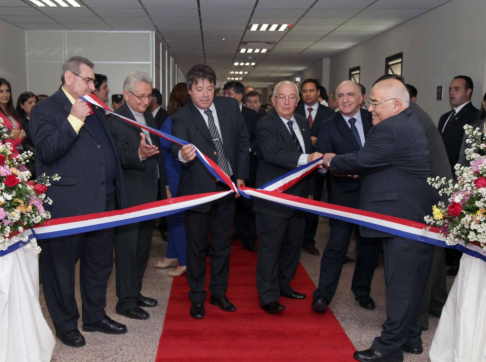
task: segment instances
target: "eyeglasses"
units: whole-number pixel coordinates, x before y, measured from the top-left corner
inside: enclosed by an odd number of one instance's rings
[[[369,100],[367,101],[368,107],[372,106],[374,108],[379,105],[386,102],[393,100],[397,100],[394,98],[390,98],[392,99],[388,99],[383,101],[375,101]]]
[[[297,101],[297,96],[295,95],[283,96],[285,95],[276,95],[278,96],[274,96],[274,97],[277,101],[284,102],[287,100],[293,103]]]
[[[141,101],[144,101],[145,99],[149,101],[150,101],[155,97],[152,94],[148,95],[137,95],[130,91],[128,91],[128,92]]]
[[[76,76],[80,77],[86,84],[86,85],[90,85],[88,84],[93,83],[94,86],[95,79],[88,77],[83,77],[78,74],[74,73],[72,73]]]

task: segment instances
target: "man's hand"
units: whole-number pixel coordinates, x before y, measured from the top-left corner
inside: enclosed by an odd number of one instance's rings
[[[188,162],[193,161],[196,156],[196,151],[195,147],[191,144],[189,144],[181,147],[180,152],[183,159]]]
[[[146,142],[145,134],[142,132],[139,134],[141,135],[141,139],[139,149],[139,154],[140,158],[145,159],[150,157],[159,153],[158,147],[151,145],[147,143]]]
[[[244,180],[238,179],[237,180],[236,185],[238,189],[242,189],[240,188],[245,187],[245,183]],[[236,194],[235,197],[236,198],[240,197],[241,196],[240,194]]]
[[[317,137],[313,136],[311,136],[311,141],[313,146],[315,146],[317,141]]]
[[[310,200],[314,200],[314,195],[308,195],[308,199]]]
[[[13,139],[18,138],[22,141],[26,138],[26,134],[24,130],[12,130],[8,136],[7,139]]]
[[[90,112],[90,108],[86,102],[80,99],[77,99],[73,105],[71,109],[71,113],[70,114],[82,121],[84,122],[86,118]]]
[[[322,157],[323,156],[322,154],[318,152],[314,152],[314,153],[308,155],[307,158],[307,163],[309,163],[313,161]]]
[[[331,153],[325,153],[323,157],[323,166],[328,169],[329,169],[329,161],[337,154]]]

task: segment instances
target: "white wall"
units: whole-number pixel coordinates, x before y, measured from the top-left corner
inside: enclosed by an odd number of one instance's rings
[[[349,68],[361,65],[361,79],[368,91],[375,80],[384,73],[386,57],[403,51],[403,75],[407,83],[413,84],[418,90],[418,102],[430,115],[437,124],[440,116],[450,109],[447,90],[453,76],[461,74],[468,75],[473,79],[475,86],[472,102],[478,109],[483,95],[486,78],[486,4],[484,0],[455,0],[442,6],[353,48],[331,58],[331,87],[335,88],[341,81],[348,79]],[[443,101],[436,101],[436,86],[443,86]]]
[[[0,77],[7,79],[10,83],[12,87],[14,105],[19,94],[30,89],[27,88],[27,84],[25,68],[26,67],[25,42],[25,31],[0,19]]]

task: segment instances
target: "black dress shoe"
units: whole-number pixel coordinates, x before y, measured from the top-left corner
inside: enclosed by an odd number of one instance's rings
[[[325,313],[327,309],[329,303],[322,297],[320,297],[312,301],[312,310],[313,310],[317,313]]]
[[[90,332],[94,332],[96,331],[108,334],[126,334],[127,330],[126,326],[113,320],[106,315],[101,321],[95,323],[87,324],[83,324],[82,331]]]
[[[284,306],[277,302],[272,302],[267,304],[266,304],[261,307],[264,311],[270,314],[273,314],[278,313],[285,310],[285,306]]]
[[[140,294],[139,294],[137,303],[139,307],[153,307],[157,306],[158,303],[156,299],[146,297]]]
[[[200,319],[204,318],[205,314],[204,303],[202,302],[193,302],[191,306],[190,312],[190,316],[196,319]]]
[[[145,320],[149,318],[151,316],[146,311],[141,308],[137,306],[134,308],[119,312],[117,310],[117,313],[124,316],[132,319]]]
[[[320,254],[319,250],[313,245],[309,246],[306,246],[302,248],[310,254],[315,256],[319,256]]]
[[[230,302],[228,298],[225,296],[219,297],[211,296],[210,300],[210,304],[213,305],[217,306],[222,310],[226,312],[233,312],[237,310],[236,306]]]
[[[421,346],[415,348],[413,347],[409,347],[405,345],[403,347],[403,351],[408,353],[415,354],[422,354],[423,352],[423,347]]]
[[[306,295],[304,294],[293,291],[291,292],[293,293],[288,294],[281,292],[280,296],[287,298],[294,299],[306,299]]]
[[[361,307],[365,309],[371,310],[375,309],[375,303],[374,301],[370,296],[362,297],[355,296],[355,300],[359,302],[360,307]]]
[[[80,347],[85,346],[86,342],[85,343],[85,339],[78,329],[74,329],[76,330],[65,332],[56,331],[56,335],[61,341],[64,344],[71,347]]]
[[[370,349],[363,351],[356,351],[354,354],[354,359],[359,361],[366,362],[370,361],[375,362],[403,362],[404,360],[403,355],[401,356],[396,356],[386,355],[374,350],[370,348]]]

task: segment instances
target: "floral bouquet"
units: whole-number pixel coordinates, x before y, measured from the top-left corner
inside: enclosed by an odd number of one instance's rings
[[[446,195],[449,202],[448,206],[443,202],[433,206],[432,215],[425,217],[425,221],[430,225],[439,227],[441,234],[445,236],[447,245],[454,245],[460,242],[477,244],[486,250],[486,157],[483,152],[486,148],[485,136],[481,131],[466,124],[464,128],[467,136],[466,158],[472,165],[466,167],[456,164],[454,168],[457,178],[457,182],[438,177],[428,179],[429,184],[439,190],[439,195]]]
[[[24,242],[28,242],[28,237],[22,232],[41,224],[51,217],[49,212],[45,210],[44,203],[51,204],[52,200],[46,197],[45,193],[49,184],[50,179],[58,180],[59,176],[55,175],[51,177],[43,175],[36,180],[29,180],[31,174],[25,165],[33,155],[32,151],[27,151],[20,154],[15,158],[11,157],[12,152],[11,145],[0,141],[0,250],[6,250],[10,244],[12,238],[15,240],[19,238]],[[40,249],[37,245],[35,238],[31,238],[27,247],[28,247],[39,253]],[[0,137],[5,139],[6,131],[3,127],[0,131]]]

